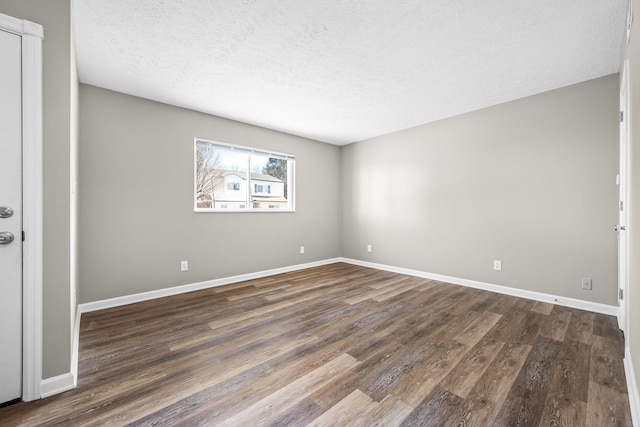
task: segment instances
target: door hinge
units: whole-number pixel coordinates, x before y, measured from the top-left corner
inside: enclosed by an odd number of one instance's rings
[[[621,111],[619,113],[619,121],[622,122],[624,121],[624,113],[625,112]]]
[[[623,212],[624,210],[624,204],[623,200],[620,200],[620,211]]]
[[[22,241],[24,242],[26,237],[25,233],[26,232],[22,231]]]
[[[625,299],[624,298],[624,294],[623,289],[620,288],[619,291],[618,299],[621,300]]]

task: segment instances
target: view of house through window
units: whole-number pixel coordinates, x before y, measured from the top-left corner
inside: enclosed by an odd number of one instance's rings
[[[253,210],[286,211],[294,211],[294,179],[295,157],[291,155],[232,145],[195,138],[195,211],[249,211]]]

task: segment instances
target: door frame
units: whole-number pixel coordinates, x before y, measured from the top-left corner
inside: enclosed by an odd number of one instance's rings
[[[620,328],[627,336],[629,328],[629,288],[628,271],[629,267],[628,263],[629,243],[628,234],[629,222],[629,165],[630,143],[630,133],[628,124],[629,102],[629,61],[625,60],[623,64],[621,72],[620,93],[620,112],[621,116],[620,125],[619,145],[620,149],[620,165],[619,169],[621,173],[619,183],[624,192],[623,197],[625,205],[623,209],[618,211],[619,217],[618,222],[625,226],[625,230],[617,231],[620,234],[624,233],[623,254],[620,254],[620,246],[618,249],[618,258],[619,267],[621,262],[620,257],[625,257],[623,261],[623,271],[618,270],[618,288],[623,291],[623,298],[618,300],[620,308]],[[629,344],[629,340],[625,338],[625,347],[628,348]]]
[[[43,67],[42,44],[44,33],[42,25],[0,14],[0,29],[20,36],[22,43],[22,152],[23,230],[25,234],[23,245],[23,301],[22,400],[29,401],[40,398],[42,377],[42,326],[43,312],[42,308],[43,282]]]

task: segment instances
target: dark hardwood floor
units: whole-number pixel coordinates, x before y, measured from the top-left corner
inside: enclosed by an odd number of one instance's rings
[[[36,402],[20,403],[0,409],[0,425],[134,425],[325,426],[631,426],[623,363],[623,338],[614,317],[418,278],[340,263],[86,314],[82,315],[79,357],[79,383],[77,389]]]

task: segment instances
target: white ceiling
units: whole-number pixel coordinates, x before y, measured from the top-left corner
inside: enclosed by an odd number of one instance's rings
[[[80,82],[335,144],[342,145],[618,72],[628,0],[397,0],[73,0],[73,18]]]

